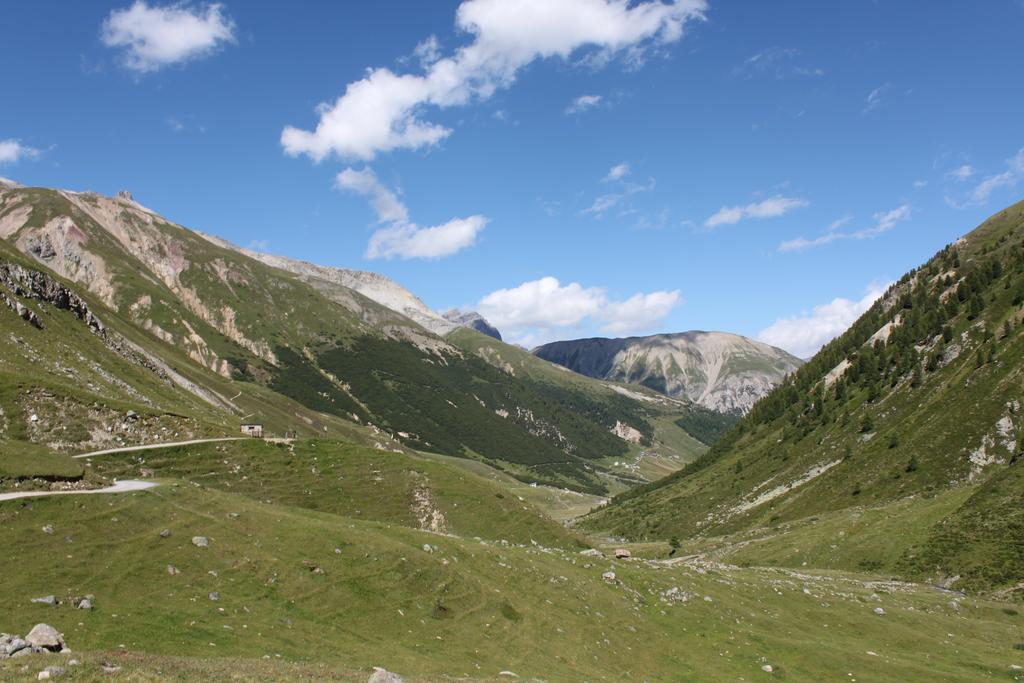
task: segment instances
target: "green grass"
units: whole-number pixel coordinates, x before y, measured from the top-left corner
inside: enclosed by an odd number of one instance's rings
[[[769,565],[796,568],[808,566],[819,568],[896,573],[899,564],[908,547],[926,540],[930,529],[963,504],[972,494],[972,489],[955,489],[928,499],[906,499],[875,507],[845,509],[791,523],[770,525],[722,539],[724,545],[715,554],[730,562],[747,565],[764,566]],[[708,539],[710,546],[719,541]]]
[[[700,459],[660,481],[622,493],[608,506],[582,521],[582,528],[642,540],[717,537],[764,529],[828,529],[824,520],[836,520],[836,534],[860,510],[887,510],[906,519],[906,531],[877,520],[890,534],[854,529],[863,542],[834,557],[825,545],[814,551],[814,562],[847,567],[885,567],[903,576],[926,580],[960,576],[960,585],[971,590],[1011,589],[1024,579],[1024,527],[1019,512],[1024,495],[1024,481],[1018,472],[1021,449],[1021,371],[1024,366],[1024,316],[1020,294],[1024,284],[1024,207],[1023,202],[995,216],[956,246],[943,250],[922,267],[908,274],[852,327],[764,399]],[[900,320],[887,343],[867,343],[874,333],[897,316]],[[794,557],[795,548],[785,549],[789,533],[774,533],[776,558]],[[837,382],[826,386],[824,376],[846,359],[851,367]],[[983,446],[992,462],[979,468],[971,459]],[[980,314],[973,315],[969,301],[984,300]],[[806,477],[814,468],[830,465],[821,476]],[[960,286],[971,288],[960,304]]]
[[[100,456],[89,460],[92,471],[106,478],[138,478],[143,468],[205,488],[244,495],[265,502],[325,512],[341,516],[418,528],[422,527],[425,512],[418,499],[443,516],[442,531],[466,537],[573,548],[586,547],[582,539],[523,500],[503,484],[491,482],[474,473],[449,467],[423,457],[370,449],[343,442],[305,440],[290,444],[271,444],[256,439]]]
[[[59,628],[77,653],[125,649],[161,657],[189,656],[185,671],[223,671],[226,663],[203,659],[280,657],[281,669],[259,662],[235,665],[280,681],[313,662],[354,672],[378,665],[422,681],[445,677],[493,678],[501,669],[544,680],[692,680],[756,678],[766,662],[794,680],[839,680],[851,673],[859,680],[972,679],[1008,676],[1010,664],[1024,664],[1024,654],[1011,647],[1019,640],[1020,617],[1004,613],[1002,604],[964,598],[958,612],[948,606],[949,596],[929,589],[869,583],[871,576],[714,567],[697,572],[685,566],[655,568],[640,562],[586,561],[574,552],[487,544],[288,506],[260,503],[247,496],[171,482],[141,494],[52,498],[0,504],[0,527],[4,544],[20,551],[0,557],[0,623],[5,631],[23,633],[42,620]],[[90,612],[32,604],[28,597],[52,593],[63,599],[92,592],[97,608]],[[659,596],[672,587],[693,596],[681,605],[662,602]],[[196,549],[188,540],[195,534],[209,537],[210,548]],[[613,567],[621,584],[604,584],[599,574]],[[56,528],[52,536],[38,531],[47,522]],[[174,564],[182,573],[168,576],[165,565]],[[871,612],[876,605],[887,610],[883,618]],[[433,554],[421,550],[425,542],[438,548]]]
[[[83,478],[84,472],[83,464],[64,454],[54,453],[45,448],[20,442],[15,443],[0,441],[0,487],[9,481],[34,478],[53,480],[77,480]]]

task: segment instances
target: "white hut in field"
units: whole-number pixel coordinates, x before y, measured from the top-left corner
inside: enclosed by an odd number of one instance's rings
[[[263,438],[263,424],[251,423],[249,424],[241,424],[241,434],[255,438]]]

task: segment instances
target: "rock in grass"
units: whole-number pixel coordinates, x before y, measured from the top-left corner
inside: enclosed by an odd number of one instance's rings
[[[191,540],[192,544],[197,547],[204,548],[209,547],[209,541],[207,537],[201,536],[194,536]]]
[[[886,614],[885,610],[884,609],[880,607],[876,607],[873,611],[876,615],[882,616]]]
[[[173,532],[169,529],[164,529],[159,534],[161,538],[167,538],[171,536]]]
[[[404,679],[396,674],[379,667],[374,667],[373,673],[370,676],[367,683],[404,683]]]
[[[92,610],[93,608],[92,600],[87,597],[79,601],[75,608],[85,610]]]
[[[215,592],[210,592],[208,596],[210,601],[218,601],[220,600],[220,596],[219,592],[213,591]]]
[[[176,575],[181,573],[179,569],[173,565],[168,564],[167,567],[167,573],[170,575]]]
[[[23,639],[17,636],[5,634],[5,638],[0,638],[0,655],[10,656],[14,656],[19,652],[29,647],[29,644]]]
[[[32,603],[46,604],[47,605],[53,606],[57,604],[57,598],[53,595],[46,596],[30,599]]]
[[[760,669],[766,673],[773,673],[774,669],[772,665],[768,664],[764,664]]]
[[[63,635],[50,625],[41,623],[34,626],[24,640],[31,646],[41,648],[55,652],[59,652],[64,646]]]

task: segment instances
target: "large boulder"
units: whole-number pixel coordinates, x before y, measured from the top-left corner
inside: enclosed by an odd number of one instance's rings
[[[404,679],[396,674],[379,667],[374,667],[373,673],[370,676],[367,683],[404,683]]]
[[[33,627],[24,640],[31,646],[57,652],[63,649],[64,645],[63,635],[54,628],[48,624],[40,623]]]

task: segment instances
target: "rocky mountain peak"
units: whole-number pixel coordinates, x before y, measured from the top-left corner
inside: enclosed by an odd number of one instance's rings
[[[485,318],[475,311],[464,312],[457,309],[452,309],[442,314],[445,319],[460,326],[475,329],[475,330],[500,341],[502,337],[498,329],[489,323]]]

